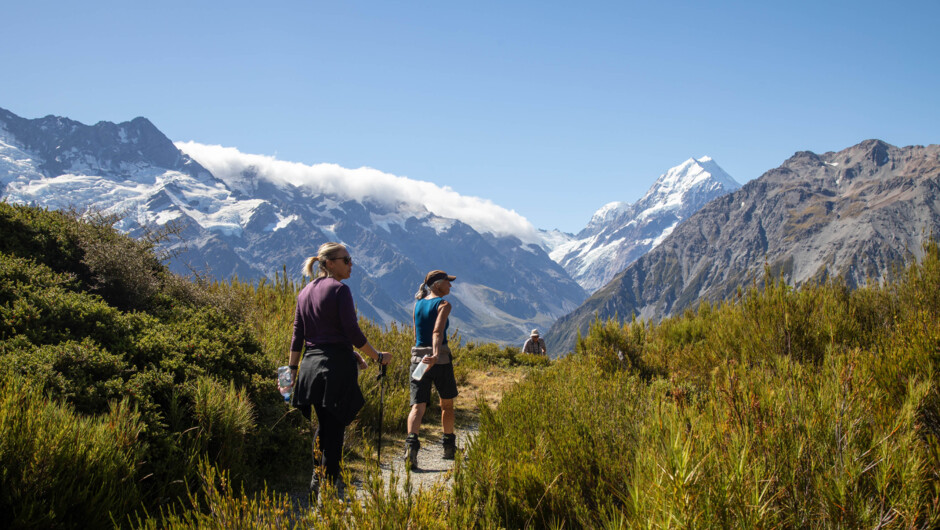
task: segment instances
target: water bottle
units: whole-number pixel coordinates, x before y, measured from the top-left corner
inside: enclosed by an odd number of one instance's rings
[[[419,362],[418,365],[412,373],[411,375],[412,379],[420,381],[430,365],[423,362]]]
[[[278,369],[278,384],[279,390],[284,399],[285,402],[289,402],[292,391],[292,379],[290,369],[288,366],[280,366]]]

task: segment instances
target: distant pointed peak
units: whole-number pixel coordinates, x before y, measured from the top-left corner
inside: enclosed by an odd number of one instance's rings
[[[703,156],[698,158],[691,157],[682,163],[669,169],[659,177],[653,187],[672,184],[688,180],[699,180],[703,177],[703,173],[717,178],[730,177],[710,156]]]
[[[140,127],[146,127],[156,129],[156,126],[148,119],[142,116],[138,116],[129,122],[132,125]],[[118,124],[123,125],[128,122]]]
[[[638,203],[647,204],[651,201],[658,202],[680,203],[682,196],[708,182],[716,183],[722,188],[732,191],[737,189],[741,186],[709,156],[703,156],[699,158],[690,158],[681,164],[670,169],[660,176]]]

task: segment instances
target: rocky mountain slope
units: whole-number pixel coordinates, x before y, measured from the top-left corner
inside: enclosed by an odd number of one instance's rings
[[[574,237],[559,242],[558,233],[545,238],[551,248],[550,256],[563,267],[587,292],[592,292],[607,284],[614,276],[658,244],[684,219],[715,198],[738,189],[740,185],[708,156],[697,159],[691,158],[662,174],[644,196],[635,203],[611,202],[597,211],[587,226]]]
[[[181,150],[144,117],[118,124],[103,122],[91,126],[53,115],[31,121],[0,108],[0,196],[4,200],[53,208],[89,208],[121,216],[118,228],[132,234],[173,221],[179,225],[182,240],[168,243],[168,249],[181,251],[169,264],[174,271],[188,273],[192,268],[222,280],[234,276],[250,281],[272,276],[286,267],[289,277],[298,278],[301,264],[324,241],[341,241],[349,246],[355,264],[350,281],[361,314],[380,323],[409,322],[414,292],[428,270],[443,269],[458,276],[451,295],[455,306],[450,330],[458,330],[464,338],[513,343],[521,342],[533,327],[548,327],[556,318],[576,308],[587,295],[541,247],[537,237],[506,231],[473,228],[479,208],[467,208],[469,221],[434,213],[424,200],[444,193],[433,185],[381,174],[374,170],[348,170],[334,166],[318,168],[278,161],[260,163],[231,149],[201,163]],[[374,186],[376,190],[354,196],[350,190]],[[459,198],[474,207],[480,203]]]
[[[746,286],[763,277],[765,265],[794,285],[841,274],[851,286],[884,279],[894,267],[920,254],[924,240],[940,233],[940,145],[895,147],[878,140],[869,140],[844,150],[820,155],[802,151],[735,192],[714,200],[675,228],[665,240],[592,295],[579,309],[555,322],[546,337],[556,352],[572,348],[578,330],[584,332],[596,315],[603,319],[616,315],[625,320],[635,314],[639,318],[657,320],[696,306],[700,300],[722,300],[734,294],[739,286]]]

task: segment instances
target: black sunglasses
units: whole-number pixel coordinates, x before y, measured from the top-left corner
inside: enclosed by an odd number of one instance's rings
[[[349,255],[341,257],[333,258],[328,258],[331,260],[343,260],[344,264],[348,265],[352,263],[352,259]]]

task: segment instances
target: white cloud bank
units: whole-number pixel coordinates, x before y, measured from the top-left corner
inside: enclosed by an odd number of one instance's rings
[[[486,199],[461,195],[450,188],[394,175],[367,167],[349,169],[333,164],[308,165],[284,161],[265,155],[244,154],[234,148],[190,142],[175,142],[180,150],[189,155],[218,178],[234,187],[244,180],[242,172],[252,170],[261,178],[277,184],[284,183],[309,189],[317,193],[332,194],[359,201],[367,199],[398,208],[403,204],[418,209],[425,208],[438,216],[457,219],[469,225],[479,232],[487,232],[499,235],[513,235],[528,243],[539,242],[538,233],[529,221],[514,211],[503,208]]]

